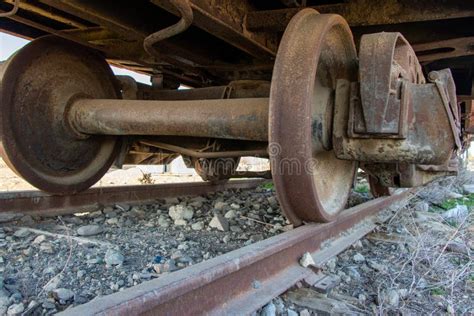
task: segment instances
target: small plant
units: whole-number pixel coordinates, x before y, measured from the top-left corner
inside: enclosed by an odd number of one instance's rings
[[[261,188],[266,189],[274,189],[274,185],[273,182],[267,182],[269,183],[265,183],[261,185]]]
[[[137,180],[142,184],[154,184],[155,182],[155,181],[152,177],[151,173],[143,173],[142,171],[142,177]]]
[[[354,189],[355,192],[360,193],[367,193],[369,192],[369,188],[368,184],[356,184],[355,188]]]
[[[441,205],[442,208],[446,209],[450,209],[456,207],[456,205],[464,205],[470,208],[474,207],[474,194],[469,194],[469,195],[459,198],[445,200]]]
[[[431,289],[430,293],[432,294],[430,295],[434,295],[441,296],[446,294],[446,291],[442,288],[436,287],[438,288],[435,288]]]

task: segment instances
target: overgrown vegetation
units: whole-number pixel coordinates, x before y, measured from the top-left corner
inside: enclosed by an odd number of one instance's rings
[[[367,183],[364,183],[360,184],[356,184],[355,188],[354,189],[355,192],[360,193],[368,193],[369,191],[369,185]]]
[[[262,184],[260,187],[264,189],[269,189],[273,190],[274,189],[274,185],[273,182],[269,182]]]

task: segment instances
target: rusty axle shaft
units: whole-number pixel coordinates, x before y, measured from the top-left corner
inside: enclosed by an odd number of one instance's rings
[[[100,99],[83,99],[77,100],[72,104],[68,114],[69,122],[76,132],[89,135],[125,135],[184,136],[204,137],[258,141],[268,141],[268,98],[248,98],[240,99],[201,100],[185,101],[155,101]]]

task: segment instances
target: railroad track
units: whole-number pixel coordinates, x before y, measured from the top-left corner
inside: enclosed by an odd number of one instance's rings
[[[325,276],[318,273],[319,267],[374,229],[380,219],[377,214],[390,205],[407,199],[411,191],[403,191],[388,197],[378,198],[346,210],[340,215],[336,221],[324,224],[307,224],[292,230],[178,271],[116,293],[95,299],[87,303],[63,312],[62,315],[88,315],[171,314],[175,315],[188,314],[249,314],[294,285],[297,281],[303,281],[309,285],[324,288],[327,281]],[[316,264],[306,268],[300,265],[299,261],[304,253],[310,253]],[[249,186],[249,182],[239,181],[243,185]],[[321,247],[329,241],[329,246]]]
[[[219,183],[215,184],[206,182],[172,183],[166,184],[123,186],[93,188],[74,195],[53,195],[38,191],[26,191],[0,192],[0,212],[7,212],[29,214],[36,214],[39,212],[43,215],[55,215],[77,213],[79,209],[84,209],[90,207],[99,207],[117,203],[127,203],[129,204],[150,202],[159,199],[173,197],[199,195],[229,189],[246,189],[255,187],[267,181],[260,179],[255,179],[251,180],[232,180],[225,183]]]

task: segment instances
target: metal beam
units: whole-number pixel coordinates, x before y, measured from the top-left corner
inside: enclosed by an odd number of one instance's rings
[[[474,37],[465,37],[461,38],[457,38],[432,42],[416,44],[412,46],[415,51],[420,62],[425,62],[437,60],[441,59],[452,58],[462,56],[474,55]]]
[[[266,34],[249,32],[243,28],[245,14],[253,9],[247,1],[240,1],[239,6],[235,2],[237,1],[227,0],[219,2],[207,0],[193,0],[189,1],[194,13],[194,19],[193,24],[207,32],[219,38],[258,59],[265,60],[271,59],[276,56],[277,46],[277,38],[271,34]],[[167,1],[155,0],[151,2],[176,15],[179,15],[176,9],[170,6]]]
[[[443,0],[432,0],[424,1],[402,0],[379,1],[375,0],[354,0],[341,4],[312,6],[321,13],[332,13],[341,15],[347,20],[350,26],[362,26],[396,24],[414,22],[440,20],[461,18],[474,16],[474,3],[468,1],[460,0],[447,1]],[[290,20],[301,8],[291,8],[287,9],[249,12],[245,20],[247,29],[251,31],[283,31]]]

